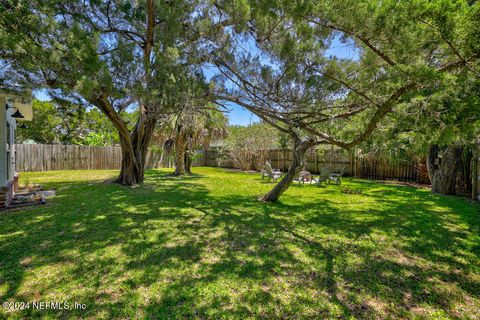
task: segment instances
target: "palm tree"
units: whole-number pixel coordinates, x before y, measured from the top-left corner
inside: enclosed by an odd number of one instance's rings
[[[206,149],[212,140],[219,139],[226,137],[228,121],[224,114],[213,104],[209,104],[206,108],[194,109],[196,108],[184,108],[180,112],[170,116],[167,121],[160,124],[155,136],[157,143],[163,143],[164,150],[169,153],[175,151],[175,170],[174,175],[182,175],[186,173],[191,173],[191,167],[195,149],[202,147]]]

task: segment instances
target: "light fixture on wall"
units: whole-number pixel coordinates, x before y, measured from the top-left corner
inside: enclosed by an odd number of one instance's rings
[[[15,111],[11,116],[11,117],[16,118],[25,118],[25,117],[17,108],[11,107],[7,104],[6,106],[6,110],[11,109],[9,108],[14,109],[16,109],[16,113]]]
[[[16,118],[25,118],[25,117],[17,108],[17,111],[11,115],[11,117]]]

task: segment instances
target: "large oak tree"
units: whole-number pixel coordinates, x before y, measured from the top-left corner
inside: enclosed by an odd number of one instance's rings
[[[149,141],[154,130],[158,118],[171,112],[176,90],[176,77],[188,64],[189,48],[199,37],[194,25],[202,17],[195,17],[196,1],[116,1],[112,0],[94,1],[19,1],[7,0],[0,3],[0,55],[2,71],[0,82],[3,87],[22,85],[33,89],[46,88],[58,100],[66,100],[100,109],[117,129],[122,150],[122,164],[118,182],[127,186],[143,182],[145,158]],[[138,117],[134,128],[130,130],[121,112],[128,110],[137,110]]]
[[[318,144],[333,144],[348,149],[367,139],[386,115],[395,111],[396,107],[437,86],[449,75],[455,75],[463,70],[475,74],[479,53],[469,45],[467,25],[478,17],[478,5],[471,5],[464,1],[403,2],[395,1],[280,1],[273,4],[261,1],[228,1],[218,6],[221,15],[236,21],[234,29],[226,29],[222,35],[210,40],[216,54],[210,61],[219,68],[223,84],[217,92],[217,99],[234,102],[248,109],[278,129],[289,134],[294,142],[294,160],[287,174],[262,200],[275,202],[288,187],[302,166],[305,152]],[[352,58],[342,59],[329,55],[330,45],[339,41],[357,53]]]

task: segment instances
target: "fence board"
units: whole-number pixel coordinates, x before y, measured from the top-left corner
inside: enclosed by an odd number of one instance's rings
[[[473,154],[472,161],[471,169],[472,185],[472,192],[471,196],[473,200],[478,200],[480,201],[479,187],[480,183],[480,158],[479,153],[480,155],[480,150],[476,150]]]
[[[40,171],[71,170],[91,170],[114,169],[120,169],[122,156],[120,147],[110,146],[105,147],[97,146],[63,145],[20,144],[16,145],[16,169],[23,172]],[[170,167],[170,162],[169,157],[165,156],[163,152],[147,150],[146,169]],[[217,166],[216,159],[216,153],[212,153],[208,151],[203,154],[203,151],[195,151],[202,154],[202,155],[191,164],[194,166],[204,166],[208,156],[210,166]]]
[[[121,164],[121,152],[120,147],[106,147],[66,145],[17,144],[16,147],[16,169],[19,171],[44,171],[67,170],[82,170],[115,169],[119,169]],[[165,162],[161,156],[155,156],[152,160],[148,168],[157,168],[165,166]]]
[[[390,164],[385,161],[380,160],[376,159],[360,159],[356,161],[356,168],[357,176],[363,178],[383,180],[396,180],[410,182],[418,182],[419,178],[418,171],[417,173],[416,163],[412,162],[402,163],[396,164]]]

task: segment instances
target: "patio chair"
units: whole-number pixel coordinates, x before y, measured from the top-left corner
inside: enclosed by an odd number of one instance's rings
[[[267,164],[271,167],[271,165],[269,161],[266,161],[266,162],[263,169],[260,170],[261,176],[262,181],[264,178],[269,176],[269,175],[266,168],[265,168]],[[272,173],[281,174],[283,173],[278,169],[271,169],[274,172]]]
[[[320,175],[316,178],[312,179],[311,183],[312,182],[316,183],[319,187],[320,186],[322,182],[329,183],[330,176],[331,172],[331,169],[327,167],[326,167],[321,170]]]
[[[266,170],[265,169],[261,169],[260,173],[261,173],[262,176],[261,177],[262,181],[265,177],[268,177],[268,174]]]
[[[305,170],[303,170],[299,172],[298,182],[301,183],[309,182],[310,184],[312,181],[312,177],[310,172]]]
[[[347,167],[345,166],[344,166],[339,173],[331,173],[329,176],[329,180],[333,181],[336,184],[341,184],[341,178],[344,174]]]
[[[271,181],[276,182],[277,179],[282,177],[282,175],[280,171],[276,169],[272,169],[271,164],[267,161],[265,165],[265,169],[266,173],[267,181]],[[264,177],[262,174],[262,178]]]

